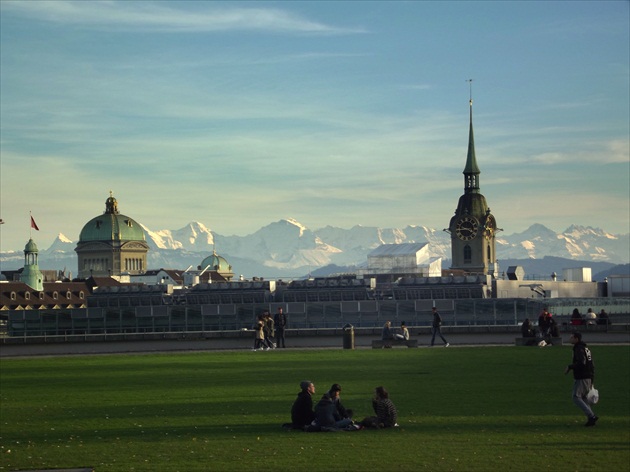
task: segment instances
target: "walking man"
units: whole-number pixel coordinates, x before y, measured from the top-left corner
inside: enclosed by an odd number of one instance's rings
[[[276,335],[276,346],[279,347],[285,348],[285,329],[287,322],[286,316],[283,312],[283,308],[278,307],[277,312],[275,315],[274,320]]]
[[[431,346],[434,346],[435,338],[438,334],[444,343],[445,347],[447,347],[450,345],[447,341],[443,336],[441,332],[441,328],[442,320],[435,306],[432,309],[433,318],[432,327],[432,333]]]
[[[583,411],[587,418],[586,427],[594,426],[599,419],[592,410],[586,398],[593,385],[594,373],[594,366],[590,349],[587,347],[586,343],[582,342],[582,334],[579,332],[575,332],[570,336],[570,341],[573,346],[573,353],[572,364],[568,365],[565,370],[565,375],[573,369],[574,381],[574,385],[572,393],[573,402]]]

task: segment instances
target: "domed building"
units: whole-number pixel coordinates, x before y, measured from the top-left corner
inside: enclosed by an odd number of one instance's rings
[[[202,271],[207,270],[211,272],[216,272],[228,281],[229,281],[233,278],[234,274],[232,271],[232,266],[228,264],[225,258],[216,254],[217,253],[213,250],[213,254],[205,258],[204,258],[201,264],[197,269]]]
[[[87,278],[91,276],[118,276],[124,274],[136,275],[143,274],[146,270],[146,258],[149,247],[143,230],[139,223],[127,216],[120,214],[116,200],[110,191],[110,196],[106,201],[106,208],[104,214],[92,218],[83,228],[80,234],[79,241],[75,250],[78,255],[78,278]]]

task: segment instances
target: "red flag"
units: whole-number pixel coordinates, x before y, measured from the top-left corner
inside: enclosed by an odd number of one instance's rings
[[[32,216],[30,217],[31,221],[31,228],[35,229],[35,230],[39,231],[39,228],[35,222]]]

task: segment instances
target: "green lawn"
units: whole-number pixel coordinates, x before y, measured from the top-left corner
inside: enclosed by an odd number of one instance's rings
[[[3,359],[0,363],[0,471],[12,470],[92,466],[97,471],[343,471],[419,471],[551,470],[555,471],[628,470],[630,458],[630,346],[593,346],[600,400],[595,410],[601,419],[596,428],[584,428],[585,417],[571,401],[572,376],[562,373],[572,354],[567,346],[540,349],[536,347],[490,347],[371,350],[330,350],[247,352],[224,352]],[[370,414],[373,387],[385,385],[399,411],[399,428],[389,430],[327,433],[309,433],[282,430],[301,380],[311,379],[317,387],[317,399],[335,381],[343,385],[342,400],[360,419]]]

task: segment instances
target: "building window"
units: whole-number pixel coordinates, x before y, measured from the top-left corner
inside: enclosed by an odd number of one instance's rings
[[[55,290],[55,292],[53,292],[52,297],[53,299],[57,300],[58,298],[58,294]]]
[[[463,250],[464,250],[464,263],[471,263],[472,259],[472,251],[470,246],[468,245],[466,245]]]
[[[84,292],[82,291],[79,292],[79,297],[80,299],[84,299],[85,297]]]
[[[30,300],[31,295],[30,292],[25,292],[24,296],[26,300]]]
[[[71,291],[67,291],[66,296],[67,299],[71,299],[72,297]]]

